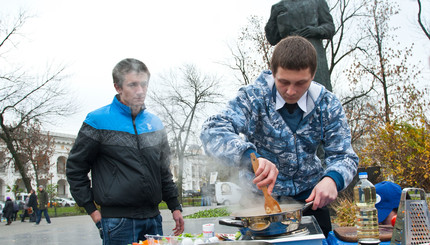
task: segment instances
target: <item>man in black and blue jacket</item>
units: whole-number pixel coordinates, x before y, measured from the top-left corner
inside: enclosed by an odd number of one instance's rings
[[[150,74],[144,63],[135,59],[124,59],[117,64],[113,70],[114,87],[118,93],[112,103],[88,114],[83,124],[67,161],[66,171],[71,193],[79,206],[84,207],[99,229],[103,240],[103,244],[130,244],[145,239],[144,234],[163,234],[162,227],[162,219],[158,207],[159,203],[164,200],[172,212],[176,225],[173,231],[176,236],[184,231],[184,223],[178,198],[178,192],[169,167],[170,163],[170,151],[165,129],[160,119],[146,110],[144,103],[147,92]],[[91,171],[91,180],[87,175]],[[101,206],[99,211],[95,203]]]

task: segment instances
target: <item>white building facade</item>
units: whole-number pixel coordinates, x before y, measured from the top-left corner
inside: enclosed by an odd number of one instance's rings
[[[46,177],[39,178],[39,184],[46,186],[49,184],[57,184],[57,197],[71,197],[68,184],[65,173],[66,167],[66,161],[69,153],[74,143],[76,136],[72,135],[50,132],[49,134],[54,138],[55,146],[55,150],[50,160],[50,166],[48,172],[42,175]],[[15,185],[20,189],[27,192],[21,175],[13,163],[9,164],[2,163],[0,166],[0,200],[5,200],[7,196],[13,197],[13,193],[8,192],[7,186],[11,187]],[[31,182],[33,189],[37,190],[36,182],[33,178]]]

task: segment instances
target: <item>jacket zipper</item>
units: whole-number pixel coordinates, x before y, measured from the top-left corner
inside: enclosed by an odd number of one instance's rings
[[[135,119],[132,118],[132,121],[135,134],[137,145],[138,150],[140,150],[140,144],[138,136],[137,127],[136,129]]]
[[[292,183],[294,188],[295,194],[293,195],[297,195],[298,194],[297,191],[294,180],[295,178],[295,174],[296,176],[299,166],[299,159],[297,149],[297,134],[295,133],[293,133],[294,140],[294,144],[296,159],[297,168],[294,174],[293,173]]]
[[[141,151],[139,138],[136,125],[135,120],[135,118],[132,118],[132,121],[135,134],[137,144],[138,152],[139,153],[137,153],[141,162],[142,163],[139,163],[143,165],[145,161],[144,161],[140,151],[140,149]],[[150,192],[154,192],[152,185],[149,185]]]

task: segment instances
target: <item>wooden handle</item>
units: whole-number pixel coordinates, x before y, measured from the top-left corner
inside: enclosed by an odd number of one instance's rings
[[[256,153],[252,153],[250,154],[253,168],[254,172],[255,173],[258,169],[259,165],[258,160],[255,154]]]
[[[258,160],[255,154],[253,153],[250,154],[253,168],[255,174],[257,170],[258,170],[259,164]],[[269,196],[267,189],[267,187],[265,186],[263,187],[261,187],[262,193],[263,191],[264,196]]]

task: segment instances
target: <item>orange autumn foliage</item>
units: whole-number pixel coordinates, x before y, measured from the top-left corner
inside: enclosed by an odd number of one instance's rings
[[[407,123],[396,123],[386,124],[378,129],[368,138],[366,146],[361,153],[361,164],[365,166],[376,165],[381,167],[385,179],[390,177],[403,188],[408,187],[423,188],[427,193],[430,192],[430,126],[423,122],[421,126],[417,125],[414,126]]]

